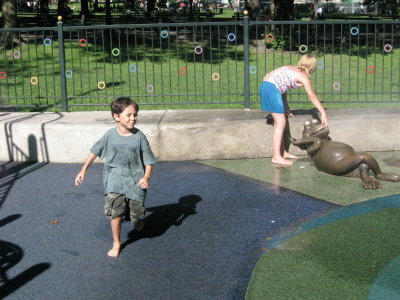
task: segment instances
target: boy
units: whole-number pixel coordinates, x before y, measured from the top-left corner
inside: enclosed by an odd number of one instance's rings
[[[111,222],[111,227],[113,239],[113,246],[107,254],[111,257],[118,257],[121,245],[120,236],[121,223],[124,215],[130,212],[130,218],[134,225],[136,230],[139,231],[143,229],[144,223],[142,219],[145,211],[144,204],[152,170],[152,166],[157,160],[150,149],[149,144],[144,134],[139,130],[135,128],[139,108],[137,103],[130,98],[126,97],[121,97],[111,102],[111,113],[114,119],[119,124],[114,128],[110,129],[101,139],[94,144],[87,159],[82,168],[75,178],[75,184],[78,185],[83,182],[87,169],[96,158],[96,157],[105,158],[103,177],[103,182],[105,194],[105,204],[104,208],[106,216]]]

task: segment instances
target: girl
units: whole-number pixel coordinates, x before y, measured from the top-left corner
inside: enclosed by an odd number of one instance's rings
[[[309,98],[320,113],[322,126],[327,128],[328,124],[328,117],[326,111],[322,106],[318,98],[314,92],[309,77],[315,72],[317,65],[317,61],[315,57],[307,54],[301,57],[297,66],[283,66],[267,74],[260,85],[259,92],[261,103],[261,110],[271,112],[274,121],[273,136],[273,151],[272,162],[277,164],[290,165],[294,163],[286,158],[297,158],[297,156],[288,153],[283,142],[283,135],[286,124],[286,118],[283,98],[286,97],[286,93],[291,89],[303,86]]]

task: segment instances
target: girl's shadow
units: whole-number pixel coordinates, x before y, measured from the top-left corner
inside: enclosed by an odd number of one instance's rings
[[[128,245],[143,238],[152,238],[160,236],[166,232],[171,226],[180,226],[185,219],[191,215],[196,214],[196,204],[203,199],[197,195],[188,195],[180,198],[178,202],[154,207],[146,208],[146,212],[151,212],[151,214],[143,219],[144,221],[144,226],[143,230],[139,232],[135,230],[130,231],[128,234],[128,240],[121,245],[121,250]]]

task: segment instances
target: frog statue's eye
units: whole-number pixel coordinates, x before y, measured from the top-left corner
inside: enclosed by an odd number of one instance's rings
[[[308,126],[312,123],[309,121],[305,121],[304,124],[304,126]]]
[[[313,119],[312,122],[314,124],[319,124],[319,121],[317,119]]]

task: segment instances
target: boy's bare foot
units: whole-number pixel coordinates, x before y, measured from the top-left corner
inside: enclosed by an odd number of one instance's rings
[[[294,159],[298,159],[298,156],[291,154],[287,152],[285,152],[283,157],[286,159],[287,158]]]
[[[272,159],[272,163],[283,165],[293,165],[293,162],[283,158],[277,158],[279,159],[273,158]]]
[[[108,251],[108,256],[113,257],[118,257],[120,252],[120,245],[113,245],[113,246],[109,252]]]

